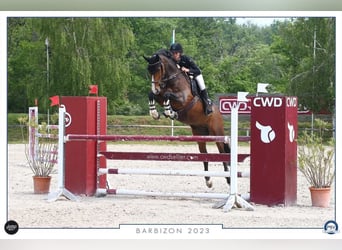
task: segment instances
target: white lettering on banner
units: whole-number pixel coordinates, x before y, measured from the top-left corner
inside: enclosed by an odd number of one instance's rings
[[[282,105],[282,98],[278,97],[257,97],[253,99],[253,105],[256,107],[281,107]]]
[[[219,101],[220,107],[219,105],[221,114],[230,114],[232,108],[236,108],[238,105],[237,99],[235,98],[221,98]],[[240,102],[239,105],[239,110],[238,110],[240,114],[248,114],[252,111],[251,110],[250,102]]]
[[[289,97],[287,98],[286,99],[286,106],[289,107],[297,107],[297,98],[295,97]]]

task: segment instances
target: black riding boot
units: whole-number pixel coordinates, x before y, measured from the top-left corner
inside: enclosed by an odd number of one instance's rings
[[[206,89],[205,89],[200,92],[200,96],[202,100],[203,101],[205,114],[208,115],[213,112],[212,109],[212,101],[209,99],[208,94]]]

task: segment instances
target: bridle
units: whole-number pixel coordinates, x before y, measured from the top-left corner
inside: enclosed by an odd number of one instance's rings
[[[152,83],[155,84],[157,83],[162,89],[166,88],[168,82],[178,77],[182,72],[183,71],[179,71],[165,78],[163,78],[165,73],[164,69],[164,65],[160,59],[158,61],[152,64],[148,64],[151,66],[159,67],[158,64],[160,64],[161,75],[162,75],[161,79],[157,81],[155,81],[153,75],[152,76]]]

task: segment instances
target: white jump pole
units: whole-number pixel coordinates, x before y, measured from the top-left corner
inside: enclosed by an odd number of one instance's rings
[[[231,177],[231,173],[229,172],[223,171],[225,172],[219,171],[211,171],[189,170],[181,170],[159,169],[132,169],[128,168],[118,169],[109,169],[101,168],[99,169],[98,170],[98,175],[108,174],[139,175],[158,175],[181,176],[199,176],[222,177]],[[250,177],[250,173],[246,171],[247,172],[238,172],[238,177],[242,178],[246,178]]]
[[[231,152],[230,157],[231,155],[230,168],[231,166],[230,173],[231,173],[230,194],[227,200],[225,205],[223,207],[224,212],[230,211],[233,207],[235,205],[240,208],[243,208],[250,211],[254,210],[253,206],[246,201],[240,196],[238,194],[238,188],[237,184],[238,174],[237,168],[238,162],[238,157],[237,159],[238,153],[238,113],[240,102],[244,102],[247,101],[246,95],[249,93],[245,92],[238,92],[237,104],[235,107],[231,107]]]
[[[50,192],[48,195],[48,200],[49,202],[56,201],[59,197],[63,196],[70,200],[74,201],[78,201],[78,198],[68,190],[65,187],[65,176],[64,171],[65,173],[64,151],[65,126],[65,116],[66,110],[64,105],[60,105],[59,110],[59,122],[58,127],[59,125],[58,144],[58,190],[54,192]]]
[[[168,197],[189,198],[195,198],[216,199],[227,199],[229,195],[230,194],[216,193],[198,193],[176,192],[167,192],[149,191],[139,190],[117,189],[97,189],[96,193],[96,197],[97,196],[101,197],[106,195],[107,193],[116,195],[129,196],[137,196]],[[242,194],[241,196],[245,199],[249,199],[249,194]]]

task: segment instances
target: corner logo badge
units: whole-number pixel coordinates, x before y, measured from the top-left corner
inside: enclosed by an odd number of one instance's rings
[[[276,135],[272,127],[268,125],[265,126],[261,124],[257,121],[256,122],[256,126],[261,132],[260,136],[263,143],[269,143],[273,141],[275,139]]]
[[[323,232],[325,232],[325,233],[333,235],[334,234],[339,233],[339,230],[338,225],[335,220],[330,220],[325,223]]]

